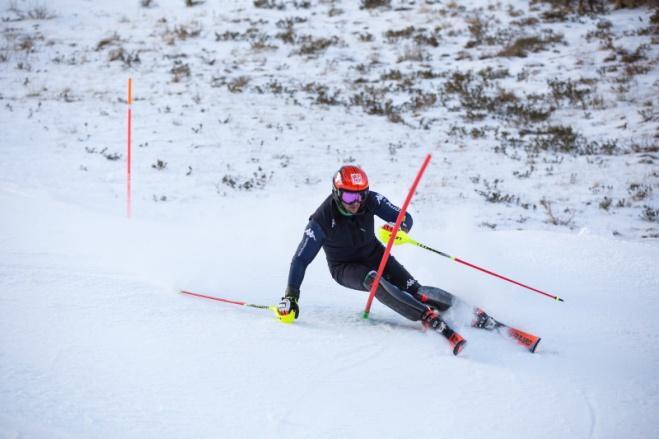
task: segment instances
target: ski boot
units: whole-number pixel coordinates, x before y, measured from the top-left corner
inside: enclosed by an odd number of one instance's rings
[[[474,318],[472,322],[472,327],[484,329],[490,331],[500,326],[501,326],[497,321],[480,308],[474,308]]]
[[[461,335],[449,327],[447,323],[442,319],[438,311],[429,307],[428,309],[424,314],[422,318],[422,323],[424,327],[431,329],[440,333],[448,340],[452,348],[453,355],[458,355],[463,349],[465,347],[466,341]]]

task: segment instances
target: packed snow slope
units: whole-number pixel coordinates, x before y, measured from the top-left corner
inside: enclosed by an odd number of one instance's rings
[[[427,231],[422,214],[417,216],[419,235],[465,258],[563,296],[563,304],[483,276],[419,250],[402,248],[395,255],[425,283],[440,285],[510,323],[544,337],[535,355],[500,336],[457,324],[469,344],[461,356],[453,357],[445,340],[375,303],[369,321],[359,317],[367,297],[332,284],[321,257],[309,268],[303,289],[300,320],[286,326],[265,312],[179,295],[178,288],[263,304],[275,303],[285,283],[288,260],[310,206],[302,202],[289,208],[290,221],[265,222],[277,203],[265,198],[253,203],[234,200],[231,217],[209,202],[212,219],[201,220],[193,211],[188,222],[125,221],[56,200],[44,193],[23,193],[3,186],[0,198],[3,207],[0,315],[0,420],[3,437],[415,437],[433,432],[450,437],[649,438],[657,431],[656,408],[659,403],[657,298],[659,249],[646,243],[624,242],[613,238],[540,231],[481,232],[476,227]],[[323,193],[307,193],[304,199],[318,199]]]
[[[657,26],[659,13],[646,7],[579,12],[577,2],[307,1],[56,1],[1,0],[0,5],[0,212],[0,438],[360,437],[543,438],[648,438],[657,436],[659,397],[659,222]],[[409,209],[416,221],[411,235],[420,242],[564,298],[562,304],[411,246],[396,247],[392,254],[424,284],[442,287],[507,323],[543,337],[534,355],[502,336],[468,327],[468,318],[456,311],[445,316],[469,342],[461,356],[453,357],[445,340],[375,302],[369,320],[361,318],[367,295],[334,284],[321,253],[309,267],[302,287],[300,319],[286,326],[265,311],[180,295],[180,289],[258,304],[276,304],[285,289],[289,264],[310,214],[329,193],[331,175],[345,162],[364,166],[373,188],[400,206],[425,154],[433,158]],[[133,125],[132,218],[126,218],[126,82],[134,79]]]

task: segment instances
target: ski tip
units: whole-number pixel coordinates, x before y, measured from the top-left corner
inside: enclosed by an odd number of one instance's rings
[[[462,339],[456,343],[453,349],[453,353],[456,357],[459,353],[461,353],[464,348],[466,344],[466,340],[464,339]]]
[[[531,353],[535,353],[538,346],[542,338],[538,337],[534,344],[530,347],[529,346],[529,350]]]

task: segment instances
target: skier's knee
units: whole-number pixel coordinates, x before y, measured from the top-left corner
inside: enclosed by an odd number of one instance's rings
[[[380,302],[410,320],[417,321],[421,319],[428,308],[406,292],[403,291],[385,279],[381,278],[375,296]],[[364,285],[369,291],[376,276],[376,271],[369,272],[364,280]]]
[[[415,296],[420,301],[440,311],[445,311],[454,305],[456,298],[450,293],[437,287],[427,286],[421,286]]]

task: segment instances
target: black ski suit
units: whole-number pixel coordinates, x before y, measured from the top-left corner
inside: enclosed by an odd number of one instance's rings
[[[394,222],[401,210],[392,204],[382,195],[371,191],[356,215],[345,215],[340,212],[333,197],[329,196],[310,217],[302,239],[291,262],[286,295],[299,299],[300,287],[307,267],[323,247],[331,275],[340,285],[357,290],[368,291],[373,280],[373,271],[377,270],[385,249],[374,235],[374,216],[376,215],[387,222]],[[433,290],[431,296],[443,296],[436,308],[447,309],[452,303],[452,296],[448,293],[433,287],[422,287],[414,278],[394,257],[390,256],[384,271],[380,287],[376,294],[376,298],[388,306],[411,320],[420,320],[428,307],[422,303],[428,296],[428,290]],[[413,222],[411,216],[408,212],[401,226],[403,230],[409,231]]]

